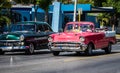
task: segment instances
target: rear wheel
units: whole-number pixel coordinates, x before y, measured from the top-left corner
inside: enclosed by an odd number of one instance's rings
[[[90,57],[93,53],[92,48],[93,50],[93,48],[92,44],[89,44],[85,52],[87,56],[88,54]]]
[[[58,56],[60,52],[56,51],[54,51],[52,52],[54,56]]]
[[[110,54],[112,49],[112,44],[110,43],[109,42],[108,47],[104,48],[105,52],[105,53]]]
[[[33,54],[34,52],[35,47],[33,43],[30,43],[29,45],[29,49],[25,52],[28,54]]]

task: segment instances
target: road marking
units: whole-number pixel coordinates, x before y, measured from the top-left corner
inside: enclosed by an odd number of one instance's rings
[[[74,57],[65,59],[64,62],[69,62],[81,60],[92,59],[97,58],[108,57],[112,55],[112,56],[119,55],[120,55],[120,53],[115,53],[117,54],[109,54],[97,56],[93,56],[83,57]]]

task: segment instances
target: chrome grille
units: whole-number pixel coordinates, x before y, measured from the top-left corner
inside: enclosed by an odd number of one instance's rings
[[[0,46],[19,46],[19,42],[0,42]]]
[[[58,42],[60,43],[56,42],[58,43],[52,43],[52,46],[57,47],[80,47],[80,43],[74,43],[70,42],[72,43],[68,42]]]

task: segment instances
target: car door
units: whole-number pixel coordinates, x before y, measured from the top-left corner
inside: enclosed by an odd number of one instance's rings
[[[45,41],[44,41],[46,46],[48,43],[48,36],[53,33],[53,32],[50,26],[46,24],[45,24],[43,25],[44,29],[45,33],[44,31],[45,36],[45,40],[44,38]]]
[[[36,31],[38,36],[36,37],[37,39],[37,43],[36,44],[38,47],[38,49],[43,48],[45,46],[46,36],[45,31],[43,25],[44,24],[38,24]]]
[[[96,45],[97,48],[101,48],[104,47],[104,42],[105,44],[104,39],[104,33],[100,32],[98,33],[95,34],[96,39],[95,37],[96,41],[95,39]]]

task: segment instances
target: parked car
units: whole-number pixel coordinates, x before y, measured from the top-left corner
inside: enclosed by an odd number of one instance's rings
[[[78,53],[80,52],[84,52],[88,55],[92,55],[93,51],[92,50],[100,49],[105,50],[106,53],[111,53],[111,49],[112,49],[111,45],[116,43],[115,31],[109,31],[106,29],[95,29],[95,24],[91,22],[87,22],[83,21],[85,22],[71,22],[67,23],[65,28],[64,32],[60,33],[51,34],[48,39],[49,41],[49,48],[53,53],[53,55],[57,56],[61,52],[67,51],[68,52],[74,52]]]
[[[29,54],[33,54],[34,53],[34,49],[35,50],[41,49],[48,48],[47,46],[48,42],[48,36],[53,33],[53,32],[51,28],[48,23],[44,22],[37,22],[31,21],[28,21],[24,22],[20,22],[16,24],[10,26],[10,32],[0,35],[0,54],[4,54],[5,52],[12,51],[24,51]]]

